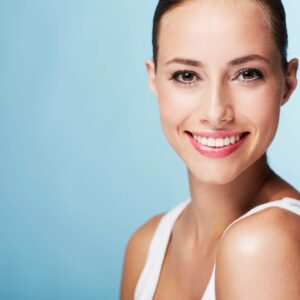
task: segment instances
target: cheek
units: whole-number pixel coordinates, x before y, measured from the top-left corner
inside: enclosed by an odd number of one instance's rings
[[[280,110],[281,91],[273,86],[268,86],[267,88],[263,88],[254,92],[244,96],[245,101],[243,101],[243,110],[244,114],[253,125],[255,126],[259,136],[265,138],[265,143],[270,143],[274,136],[276,132],[278,126]]]
[[[169,137],[169,129],[175,129],[179,130],[184,123],[193,113],[195,109],[195,105],[197,96],[193,93],[187,92],[181,92],[177,90],[173,87],[167,86],[169,87],[162,87],[158,89],[158,99],[160,115],[161,122],[165,132]]]

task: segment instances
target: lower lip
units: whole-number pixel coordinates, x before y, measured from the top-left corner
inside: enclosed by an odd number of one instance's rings
[[[187,133],[186,133],[188,137],[195,149],[203,155],[210,158],[222,158],[227,156],[231,154],[237,150],[245,141],[247,138],[249,134],[246,135],[242,137],[239,141],[234,144],[231,144],[227,146],[221,147],[211,147],[205,146],[195,141],[191,135]]]

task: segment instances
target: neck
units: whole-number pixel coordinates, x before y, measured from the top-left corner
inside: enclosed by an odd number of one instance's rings
[[[212,245],[219,239],[227,226],[236,219],[253,207],[261,203],[267,202],[266,196],[268,192],[267,183],[275,174],[267,164],[266,153],[233,181],[223,185],[212,184],[201,182],[189,172],[189,182],[191,197],[191,203],[186,210],[182,221],[185,228],[190,233],[192,238],[201,241],[205,240]]]

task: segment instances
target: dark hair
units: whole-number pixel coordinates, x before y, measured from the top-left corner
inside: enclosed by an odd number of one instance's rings
[[[268,17],[268,21],[271,27],[271,30],[274,37],[275,44],[280,52],[282,63],[283,70],[286,71],[287,65],[287,58],[288,36],[286,22],[286,16],[284,6],[280,0],[252,0],[257,2],[262,8],[266,10]],[[152,37],[153,55],[153,59],[155,66],[155,70],[157,67],[158,52],[159,48],[158,41],[159,37],[160,27],[161,20],[164,14],[172,10],[186,2],[188,0],[159,0],[155,12],[153,20]]]

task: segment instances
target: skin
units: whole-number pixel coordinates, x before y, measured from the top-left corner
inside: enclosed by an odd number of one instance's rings
[[[227,226],[254,206],[286,197],[300,198],[299,192],[274,172],[267,163],[265,154],[277,131],[281,106],[287,102],[297,85],[296,75],[298,67],[298,59],[289,60],[287,72],[282,71],[279,52],[275,45],[264,11],[254,1],[189,1],[165,14],[160,27],[158,63],[156,69],[152,60],[146,60],[146,65],[150,88],[158,100],[162,128],[169,142],[187,166],[191,201],[175,223],[154,299],[200,299],[208,282],[214,263],[217,259],[216,286],[218,299],[283,299],[278,297],[284,295],[284,299],[295,300],[300,291],[297,283],[300,277],[300,269],[284,268],[282,262],[288,252],[296,254],[291,259],[300,264],[300,241],[297,233],[300,229],[299,216],[277,208],[270,208],[249,217],[233,225],[221,240],[221,236]],[[136,282],[143,267],[151,238],[162,215],[158,215],[144,224],[133,236],[129,242],[126,250],[121,292],[121,299],[132,299]],[[203,156],[194,149],[186,135],[186,131],[219,131],[223,130],[246,131],[250,132],[244,144],[234,153],[224,158],[213,159]],[[273,289],[258,288],[265,278],[263,267],[269,268],[268,274],[280,274],[285,277],[270,276],[268,284]],[[178,57],[202,62],[199,66],[167,62]],[[176,71],[190,71],[189,76],[177,76],[177,80],[170,80]],[[256,54],[265,59],[252,58],[238,63],[235,59]],[[282,229],[289,230],[290,236],[283,242]],[[260,72],[243,73],[244,68],[253,68]],[[248,276],[241,276],[240,268],[247,269]],[[289,284],[284,283],[283,278],[289,278]],[[285,291],[287,285],[294,288]],[[271,225],[265,226],[267,219]],[[278,248],[270,247],[270,243]]]

